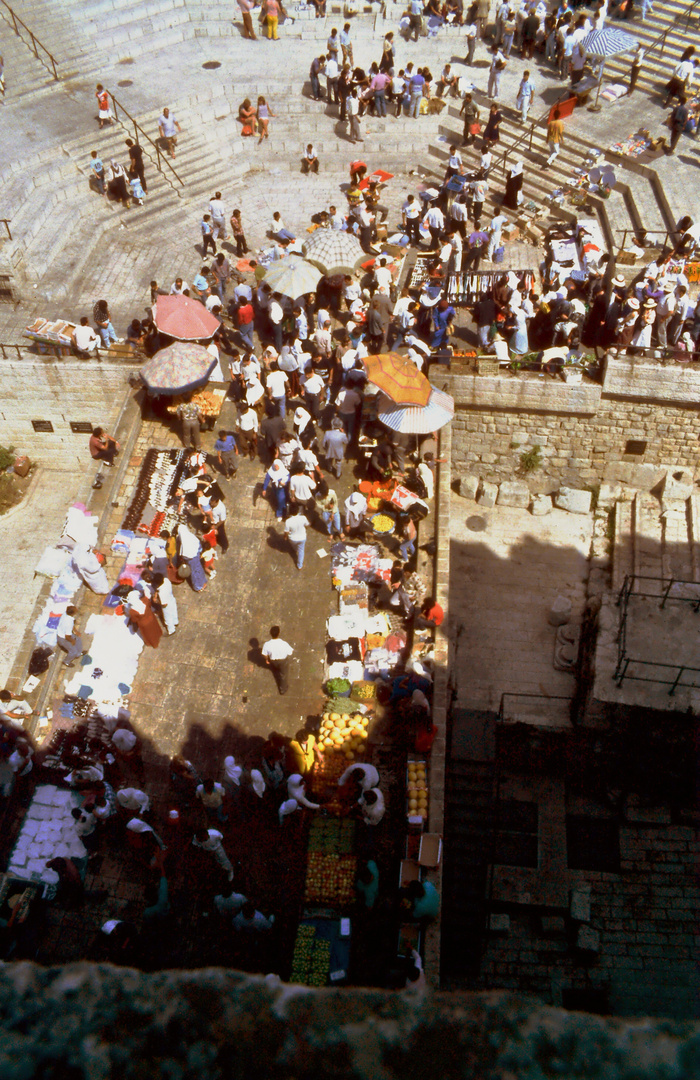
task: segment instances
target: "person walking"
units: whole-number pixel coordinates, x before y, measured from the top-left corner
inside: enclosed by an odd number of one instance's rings
[[[260,137],[258,141],[258,145],[265,139],[269,139],[269,119],[275,115],[270,108],[263,96],[259,96],[256,111],[256,115],[258,126],[260,133]],[[277,3],[277,0],[271,0],[271,2]]]
[[[351,23],[345,23],[338,36],[338,40],[342,53],[342,61],[343,65],[347,64],[352,68],[354,64],[353,53],[353,48],[351,40]]]
[[[181,126],[174,116],[171,115],[168,107],[164,107],[161,115],[158,120],[159,134],[171,158],[175,158],[175,148],[177,144],[177,133],[181,132]]]
[[[238,208],[233,210],[230,222],[232,230],[232,235],[236,242],[236,253],[239,258],[245,255],[249,251],[241,219],[241,212]]]
[[[529,70],[525,70],[518,88],[516,99],[516,107],[521,111],[521,123],[526,124],[528,113],[534,97],[535,91],[535,86],[531,79]]]
[[[200,225],[202,236],[202,253],[205,257],[210,246],[212,250],[212,254],[217,255],[216,245],[213,233],[213,229],[210,218],[211,215],[204,213]]]
[[[498,46],[492,46],[492,60],[490,65],[487,92],[489,98],[499,98],[501,75],[507,64],[506,58]]]
[[[286,18],[286,12],[280,0],[264,0],[265,4],[264,12],[265,16],[267,32],[267,36],[269,40],[278,40],[278,23],[280,14]]]
[[[148,189],[144,171],[143,152],[141,147],[138,143],[134,143],[132,139],[126,139],[126,145],[128,150],[130,161],[130,173],[135,174],[139,179],[144,192],[148,194]]]
[[[425,79],[423,74],[423,70],[419,68],[411,77],[409,83],[409,95],[410,95],[408,116],[412,118],[417,119],[420,114],[420,105],[423,95],[423,91],[425,84]]]
[[[200,828],[195,833],[191,844],[196,847],[211,853],[226,873],[229,881],[233,881],[234,873],[233,867],[223,847],[223,834],[217,830],[212,828]]]
[[[223,241],[227,239],[226,221],[226,210],[225,205],[222,199],[222,193],[217,191],[209,204],[209,214],[211,215],[212,229],[214,235],[214,239]]]
[[[422,30],[424,5],[422,0],[411,0],[410,5],[410,31],[413,35],[414,41],[418,41],[420,35]]]
[[[438,250],[440,246],[440,242],[445,224],[445,220],[443,212],[436,203],[430,206],[422,221],[429,229],[431,237],[431,250]]]
[[[560,110],[555,108],[547,127],[547,146],[550,152],[546,162],[543,168],[548,169],[558,154],[563,140],[564,123],[561,119]]]
[[[362,137],[359,110],[360,104],[356,87],[353,87],[347,100],[346,106],[350,124],[350,138],[353,143],[364,141]]]
[[[298,570],[302,570],[304,563],[304,557],[307,534],[306,529],[310,523],[304,514],[300,512],[300,507],[299,511],[289,516],[285,523],[284,532],[289,541],[294,553],[296,566]]]
[[[667,155],[672,155],[674,152],[681,135],[684,131],[688,120],[688,111],[686,105],[686,98],[684,94],[681,94],[678,103],[673,110],[669,118],[670,136],[670,142],[669,147],[664,149]]]
[[[254,6],[254,0],[237,0],[239,8],[241,13],[243,25],[243,37],[248,39],[257,40],[254,30],[251,12]]]
[[[262,654],[265,659],[267,666],[271,668],[277,682],[280,695],[286,694],[288,689],[289,665],[290,659],[293,653],[293,647],[280,636],[280,627],[276,625],[270,628],[270,638],[262,646]]]
[[[342,420],[338,417],[334,417],[331,423],[331,429],[325,432],[322,441],[322,451],[325,456],[328,467],[337,480],[341,478],[342,466],[349,441],[348,435],[344,431]]]
[[[74,667],[74,661],[84,654],[81,636],[75,631],[75,618],[79,610],[73,605],[67,607],[65,613],[61,615],[57,629],[57,644],[66,654],[62,664],[66,667]]]
[[[645,53],[644,49],[638,42],[631,64],[627,96],[630,96],[635,90]]]
[[[96,87],[95,96],[98,103],[98,117],[100,130],[107,124],[111,125],[113,118],[111,111],[109,92],[105,90],[102,84],[98,83]]]

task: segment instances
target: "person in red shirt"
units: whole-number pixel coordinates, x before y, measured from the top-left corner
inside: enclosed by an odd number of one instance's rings
[[[424,600],[419,613],[415,617],[413,626],[417,629],[437,628],[441,625],[444,619],[444,612],[442,607],[438,604],[434,598],[429,597]]]
[[[254,310],[250,301],[245,301],[239,304],[236,314],[238,329],[245,346],[252,352],[254,349],[254,342],[253,338],[254,328]]]

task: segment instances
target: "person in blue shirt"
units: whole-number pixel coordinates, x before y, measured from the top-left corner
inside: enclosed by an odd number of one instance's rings
[[[219,430],[219,437],[216,441],[214,447],[217,454],[217,459],[227,479],[236,475],[237,469],[237,464],[235,460],[239,453],[233,434],[228,433],[224,430]]]
[[[208,266],[203,266],[198,274],[194,277],[192,285],[196,298],[201,300],[204,303],[210,294],[210,288],[208,278]]]
[[[440,896],[435,886],[430,881],[411,881],[404,891],[404,900],[410,907],[411,916],[417,920],[431,920],[436,918],[439,912]]]
[[[211,246],[212,252],[216,256],[216,244],[213,234],[213,230],[209,214],[204,214],[201,223],[201,227],[203,243],[203,255],[206,256],[209,246]]]
[[[455,316],[455,309],[444,299],[439,301],[438,306],[434,309],[433,320],[434,328],[430,344],[432,350],[436,349],[447,343],[451,329]]]
[[[154,902],[144,910],[143,916],[145,920],[151,920],[164,917],[170,913],[171,907],[169,902],[167,878],[162,874],[160,878],[157,893],[154,891],[148,898]]]
[[[368,910],[373,908],[377,900],[379,881],[379,874],[377,865],[374,860],[368,860],[358,873],[355,885],[356,889],[361,901]]]

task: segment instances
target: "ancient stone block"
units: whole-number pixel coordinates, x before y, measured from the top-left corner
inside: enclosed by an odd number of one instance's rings
[[[489,929],[492,934],[504,935],[508,935],[510,931],[510,918],[508,914],[502,913],[495,913],[490,915],[489,922]]]
[[[570,904],[570,914],[573,919],[582,922],[589,922],[591,913],[590,902],[590,889],[576,888],[571,891]]]
[[[495,505],[499,487],[495,484],[483,480],[476,500],[479,505],[489,508]]]
[[[693,475],[688,469],[670,469],[666,474],[662,482],[661,495],[664,500],[680,499],[685,500],[689,498],[693,494],[694,488]]]
[[[479,477],[471,474],[458,478],[458,491],[459,495],[466,499],[475,500],[479,486]]]
[[[576,942],[577,948],[590,952],[599,952],[600,948],[600,933],[589,926],[585,925],[579,927]]]
[[[552,509],[552,499],[550,495],[544,494],[535,494],[532,498],[532,503],[530,508],[533,516],[543,516],[550,513]]]
[[[498,505],[527,509],[530,501],[530,492],[527,484],[521,480],[503,481],[499,486],[497,501]]]
[[[565,935],[566,931],[566,922],[564,918],[559,916],[541,916],[541,931],[544,937],[559,937]]]
[[[573,513],[582,514],[586,514],[590,513],[592,500],[592,493],[586,490],[563,487],[559,491],[555,496],[555,506],[560,509]]]

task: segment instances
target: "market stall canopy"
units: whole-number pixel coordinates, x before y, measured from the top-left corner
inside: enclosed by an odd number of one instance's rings
[[[155,308],[155,321],[157,329],[165,335],[184,341],[194,341],[211,338],[219,326],[219,322],[200,301],[180,294],[157,297]]]
[[[315,291],[317,285],[322,275],[318,268],[300,257],[291,254],[272,264],[265,274],[264,280],[274,291],[294,299],[307,293]]]
[[[424,434],[439,430],[453,419],[454,411],[454,401],[450,395],[431,386],[429,400],[424,407],[399,405],[384,396],[380,397],[377,414],[380,422],[394,431],[406,434]]]
[[[427,379],[411,360],[396,353],[391,352],[382,354],[370,355],[362,359],[369,380],[394,403],[404,405],[425,406],[429,400],[431,388]]]
[[[606,58],[636,49],[638,42],[634,37],[626,32],[614,27],[605,27],[598,30],[594,30],[583,39],[582,47],[588,55],[601,57],[602,61],[598,75],[599,80],[595,104],[589,107],[589,111],[599,111],[600,107],[598,103],[603,77],[603,71]]]
[[[140,374],[147,388],[161,394],[174,395],[203,386],[207,381],[217,362],[204,346],[186,342],[176,342],[160,351],[140,367]]]
[[[340,230],[319,228],[303,243],[302,250],[305,258],[316,266],[327,276],[338,274],[352,274],[356,267],[366,258],[359,241],[354,234]]]

